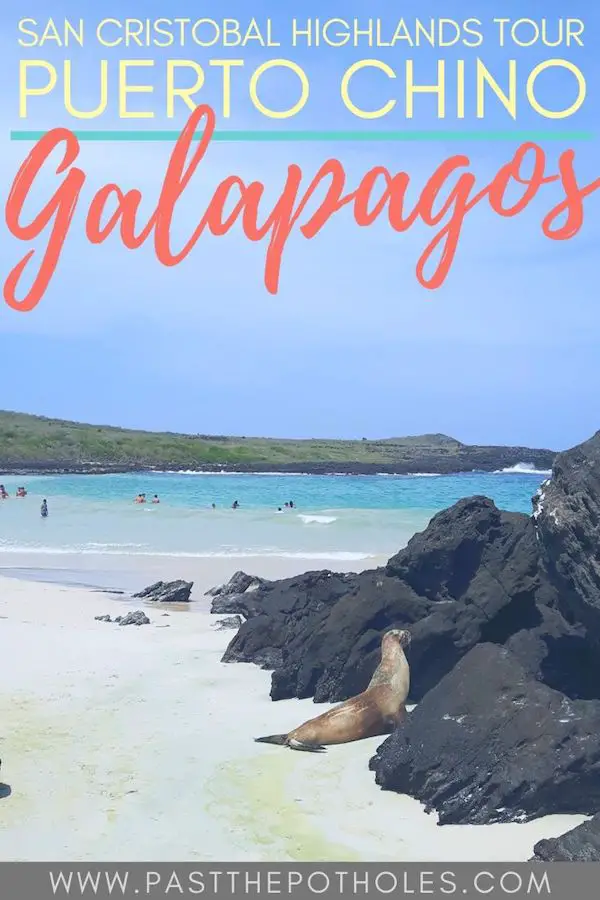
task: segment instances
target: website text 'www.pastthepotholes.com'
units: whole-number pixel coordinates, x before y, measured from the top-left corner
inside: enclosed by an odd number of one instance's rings
[[[124,869],[106,870],[91,869],[86,871],[74,870],[49,871],[53,896],[113,896],[117,897],[194,895],[201,894],[232,896],[243,894],[252,896],[277,894],[292,895],[297,894],[324,895],[328,893],[362,895],[463,895],[520,895],[545,896],[553,893],[547,871],[538,870],[525,873],[509,870],[494,873],[484,869],[465,876],[450,870],[438,872],[423,870],[414,873],[382,870],[375,873],[344,870],[329,872],[315,870],[308,872],[272,870],[252,873],[238,870],[195,870],[183,872],[172,869],[165,871],[148,870],[135,874]]]

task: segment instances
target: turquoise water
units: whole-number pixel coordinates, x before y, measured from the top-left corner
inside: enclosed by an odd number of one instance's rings
[[[532,497],[547,473],[533,472],[524,465],[514,470],[491,474],[475,473],[451,476],[323,476],[168,474],[24,477],[3,479],[11,499],[0,502],[0,553],[72,553],[121,555],[227,556],[277,556],[358,560],[376,555],[390,555],[427,524],[432,515],[461,498],[479,493],[491,497],[501,508],[530,513]],[[160,505],[134,505],[133,498],[144,491],[149,499],[158,493]],[[51,515],[42,521],[38,510],[42,499],[47,498]],[[24,483],[29,493],[25,499],[15,499],[16,488]],[[295,503],[295,509],[284,509],[286,500]],[[235,499],[241,504],[239,510],[230,509]]]

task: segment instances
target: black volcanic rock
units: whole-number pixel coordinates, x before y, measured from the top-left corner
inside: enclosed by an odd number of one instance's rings
[[[534,855],[533,860],[549,862],[600,862],[600,813],[592,818],[557,838],[541,840],[534,847]]]
[[[264,579],[246,574],[242,571],[237,571],[226,584],[215,587],[206,592],[205,596],[213,597],[211,604],[211,613],[215,614],[236,615],[242,615],[248,618],[252,615],[259,614],[261,610],[261,600],[262,594],[258,594],[262,588],[266,588],[270,583]],[[257,593],[257,598],[253,595]]]
[[[381,637],[386,628],[411,626],[428,614],[431,604],[414,594],[412,590],[396,579],[388,577],[384,570],[371,570],[347,579],[344,592],[334,604],[322,607],[307,618],[303,616],[296,619],[295,626],[282,648],[282,664],[273,675],[271,697],[275,700],[289,696],[306,697],[314,696],[316,702],[341,700],[360,692],[365,688],[379,662]]]
[[[150,624],[150,620],[142,610],[128,612],[125,616],[121,617],[121,616],[115,618],[114,622],[119,624],[119,626],[127,626],[132,625],[139,626],[147,624]]]
[[[159,581],[149,586],[140,592],[132,596],[137,599],[145,599],[149,601],[160,603],[168,603],[189,602],[193,586],[193,582],[188,582],[181,580],[177,580],[172,582],[165,582]]]
[[[588,631],[588,639],[600,651],[600,431],[590,440],[558,456],[555,461],[551,480],[545,482],[534,500],[534,511],[542,554],[547,571],[559,594],[559,605],[566,618],[572,622],[584,624]]]
[[[237,630],[241,625],[243,621],[240,615],[233,615],[216,621],[215,624],[217,630]]]
[[[412,700],[420,705],[382,745],[370,763],[382,788],[410,794],[439,812],[440,822],[475,823],[523,820],[550,813],[598,813],[600,802],[600,432],[592,440],[558,457],[552,477],[534,498],[533,516],[503,512],[485,497],[465,498],[439,514],[381,569],[343,576],[326,571],[259,585],[251,593],[231,594],[246,620],[230,644],[223,660],[254,662],[272,670],[271,698],[312,697],[317,701],[339,701],[364,690],[379,660],[381,636],[390,627],[408,627],[413,635],[409,655]],[[594,858],[595,822],[577,831],[575,850],[565,835],[556,845],[540,843],[539,853],[584,854],[573,858]]]
[[[210,611],[212,614],[225,615],[227,616],[236,615],[248,617],[248,598],[242,594],[238,595],[231,595],[217,596],[212,600]]]
[[[498,598],[507,593],[513,596],[515,588],[528,591],[537,575],[537,550],[534,530],[525,514],[502,512],[487,497],[470,497],[435,515],[426,530],[414,536],[406,547],[388,561],[387,572],[404,580],[415,592],[436,602],[466,599],[470,603],[475,603],[481,597],[487,598],[495,591],[490,582],[499,582]],[[523,577],[529,580],[522,584]]]
[[[249,575],[241,570],[236,572],[226,584],[214,587],[205,592],[205,596],[220,597],[242,594],[248,591],[255,590],[265,583],[264,579]]]
[[[533,627],[527,627],[527,622],[503,643],[519,660],[532,676],[537,677],[547,685],[566,694],[570,699],[595,699],[600,697],[600,658],[588,640],[586,631],[583,627],[569,625],[558,610],[547,606],[539,606],[541,621]]]
[[[224,654],[223,662],[254,662],[267,668],[276,668],[281,662],[283,645],[295,634],[303,634],[307,637],[307,627],[310,633],[312,618],[333,606],[338,599],[346,593],[352,576],[334,574],[328,571],[309,572],[297,577],[274,582],[266,582],[254,592],[236,596],[236,612],[247,618]]]
[[[421,702],[408,718],[380,747],[369,764],[382,788],[408,794],[425,803],[428,811],[438,810],[440,823],[477,824],[525,820],[552,813],[594,813],[600,806],[600,701],[572,701],[533,678],[509,650],[488,643],[473,648]]]
[[[461,501],[435,516],[423,533],[414,536],[406,548],[391,559],[385,568],[349,575],[318,572],[263,585],[250,595],[236,596],[235,612],[248,618],[227,649],[224,661],[254,662],[273,669],[271,699],[314,697],[317,702],[342,700],[364,690],[377,665],[382,634],[389,627],[410,627],[413,637],[410,653],[412,701],[420,700],[477,642],[510,643],[513,652],[531,672],[575,697],[586,696],[600,672],[595,656],[586,651],[581,630],[568,625],[556,608],[556,595],[539,564],[539,549],[533,520],[525,515],[501,512],[488,498],[476,497]],[[565,672],[561,662],[567,652],[578,660],[574,671]]]
[[[134,625],[139,626],[147,624],[150,624],[150,620],[142,610],[128,612],[125,616],[118,616],[113,619],[108,615],[95,616],[95,620],[105,622],[117,624],[121,626],[125,626]]]

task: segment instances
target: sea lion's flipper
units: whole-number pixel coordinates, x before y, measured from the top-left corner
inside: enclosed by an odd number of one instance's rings
[[[323,745],[304,742],[295,739],[291,739],[288,744],[289,747],[294,750],[310,752],[322,752],[326,751],[326,747]]]
[[[271,735],[255,738],[255,742],[272,744],[282,746],[287,746],[294,750],[310,752],[324,752],[327,748],[323,745],[300,741],[296,739],[289,739],[287,734],[280,734],[276,735]]]
[[[287,734],[279,734],[277,735],[271,735],[255,738],[255,742],[259,742],[272,744],[282,746],[288,746],[288,738]]]

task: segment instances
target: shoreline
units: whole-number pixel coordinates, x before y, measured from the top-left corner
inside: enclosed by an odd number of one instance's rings
[[[14,553],[12,565],[0,564],[0,577],[4,580],[30,581],[63,587],[79,587],[94,591],[110,591],[135,592],[158,580],[166,581],[180,579],[194,582],[193,600],[189,610],[200,608],[203,602],[209,604],[209,598],[203,598],[204,591],[229,580],[235,571],[241,570],[271,580],[291,577],[307,571],[327,570],[348,573],[379,567],[387,563],[387,555],[374,556],[366,560],[347,560],[332,558],[309,559],[271,556],[182,557],[171,555],[151,557],[119,555],[45,554],[45,565],[40,565],[41,554]]]
[[[281,732],[331,706],[306,700],[270,701],[270,674],[252,665],[219,661],[234,632],[216,630],[204,591],[232,576],[235,560],[206,560],[197,570],[191,608],[180,612],[86,588],[3,578],[0,593],[0,622],[8,650],[0,659],[0,698],[2,779],[11,786],[12,796],[0,799],[3,832],[2,859],[192,859],[242,861],[526,861],[539,838],[557,836],[587,818],[583,816],[553,816],[523,824],[437,827],[437,816],[426,814],[418,801],[378,789],[367,762],[384,738],[375,738],[335,748],[322,755],[298,754],[253,743],[255,734]],[[252,571],[264,577],[282,577],[305,570],[300,560],[256,559]],[[151,620],[151,625],[126,627],[95,621],[94,616],[142,607]],[[144,564],[142,581],[154,580]]]
[[[255,465],[234,465],[220,464],[212,466],[203,465],[197,468],[190,466],[183,469],[158,467],[122,466],[22,467],[0,467],[0,478],[113,475],[204,475],[208,476],[230,475],[328,477],[375,477],[379,476],[406,477],[449,476],[499,474],[512,471],[520,464],[532,463],[533,467],[526,474],[547,474],[551,469],[553,455],[541,462],[542,468],[537,467],[535,460],[519,458],[511,461],[501,458],[490,462],[484,466],[476,467],[467,462],[462,465],[424,465],[418,468],[412,468],[408,465],[362,464],[357,463],[341,464],[288,465],[279,467],[275,464]]]

